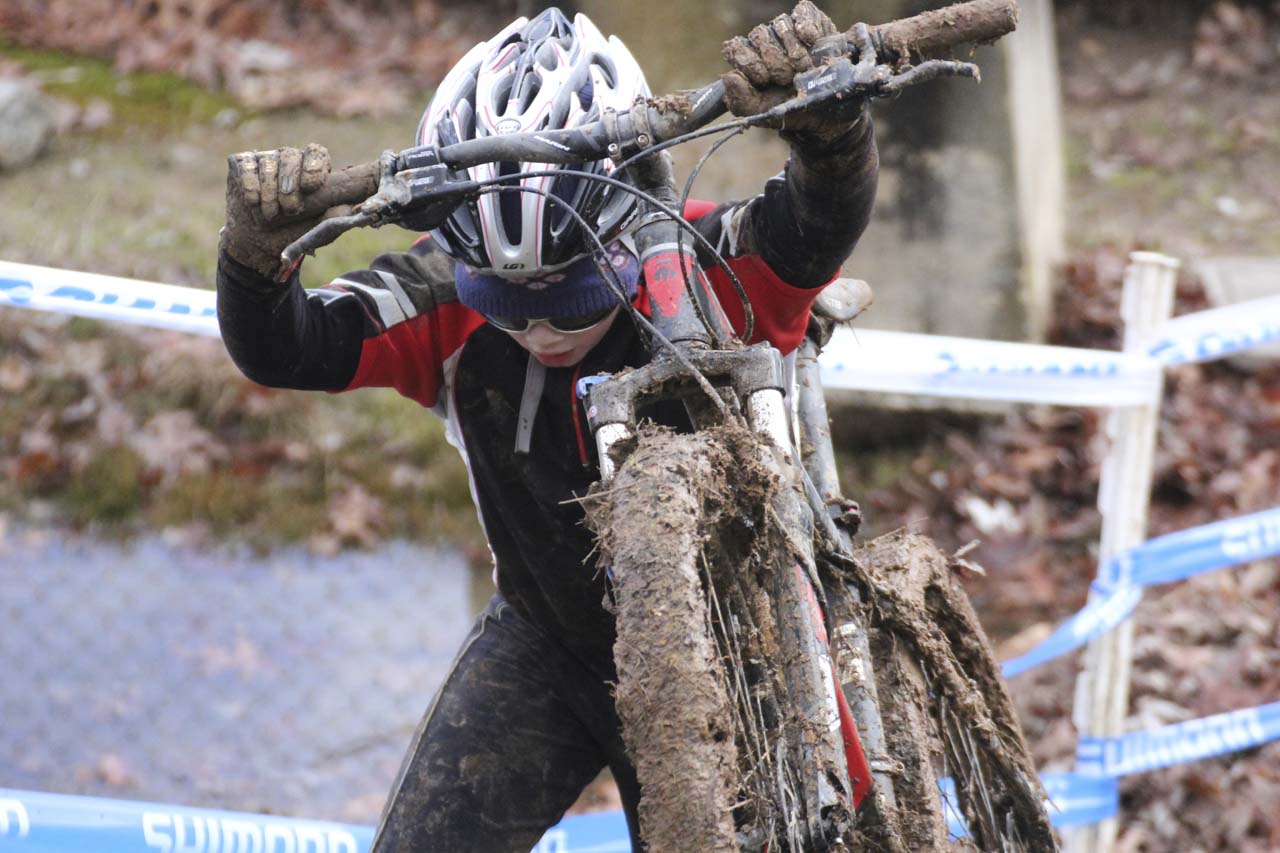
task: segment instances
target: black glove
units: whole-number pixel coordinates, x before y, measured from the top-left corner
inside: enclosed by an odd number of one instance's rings
[[[280,264],[280,255],[287,246],[325,218],[350,213],[350,206],[361,202],[378,189],[377,163],[332,174],[328,149],[312,142],[303,150],[292,148],[234,154],[228,158],[229,166],[226,195],[226,223],[220,233],[220,249],[236,261],[269,278],[274,277]]]
[[[839,35],[833,21],[809,0],[800,0],[791,13],[777,16],[770,24],[757,26],[746,37],[738,36],[725,42],[722,53],[733,70],[722,75],[726,104],[734,115],[745,116],[763,113],[797,95],[793,82],[796,75],[815,68],[810,52],[821,39]],[[770,125],[790,134],[831,139],[841,136],[862,117],[865,109],[865,98],[855,96],[836,103],[819,105],[813,109],[792,113]]]

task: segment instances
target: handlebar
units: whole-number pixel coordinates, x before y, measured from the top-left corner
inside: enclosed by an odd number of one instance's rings
[[[358,206],[352,215],[323,221],[284,251],[279,277],[286,279],[305,256],[332,242],[349,229],[395,222],[401,213],[430,204],[456,203],[483,190],[486,185],[460,177],[460,170],[490,162],[529,162],[566,165],[611,158],[617,165],[653,152],[669,141],[683,140],[726,113],[723,83],[719,80],[698,89],[646,99],[624,113],[607,110],[601,120],[572,129],[509,134],[468,140],[441,147],[423,146],[384,154],[379,162],[355,168],[381,172],[379,190]],[[993,42],[1017,28],[1018,0],[971,0],[874,27],[859,25],[825,40],[814,54],[816,69],[797,78],[798,96],[772,110],[716,128],[753,125],[774,121],[792,111],[848,91],[854,67],[847,58],[861,40],[869,42],[879,65],[901,64],[964,44]],[[977,66],[955,62],[929,62],[931,74],[904,76],[911,80],[940,74],[977,76]],[[493,182],[511,182],[510,175]]]

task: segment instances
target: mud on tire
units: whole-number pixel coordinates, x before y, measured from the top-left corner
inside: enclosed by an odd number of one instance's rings
[[[872,652],[888,749],[897,769],[894,783],[901,836],[908,849],[955,849],[991,851],[1053,851],[1059,849],[1044,803],[1044,795],[996,659],[966,594],[955,579],[947,557],[924,536],[899,532],[875,540],[857,549],[858,582],[873,605],[869,613]],[[960,815],[969,835],[963,840],[950,835],[941,809],[928,807],[940,802],[937,781],[945,776],[953,781],[948,804]]]
[[[599,536],[602,566],[611,566],[611,600],[616,616],[617,703],[626,744],[641,782],[640,833],[654,853],[733,853],[741,848],[800,851],[805,847],[789,829],[787,784],[796,776],[776,744],[783,740],[789,702],[770,597],[770,574],[793,560],[767,513],[779,484],[760,459],[761,443],[745,429],[723,427],[691,435],[645,430],[614,480],[597,488],[587,500],[588,521]],[[858,614],[832,613],[834,619],[857,618],[869,628],[875,673],[896,803],[882,814],[859,814],[864,823],[848,834],[846,850],[947,850],[1051,851],[1057,849],[1037,778],[991,648],[945,557],[924,537],[897,533],[863,546],[832,580],[858,586],[863,603]],[[962,815],[970,837],[963,841],[948,834],[937,781],[946,775],[955,781],[952,805]]]
[[[711,632],[701,568],[705,546],[714,540],[714,529],[735,503],[723,472],[732,462],[720,442],[656,431],[641,434],[639,445],[612,481],[596,491],[587,502],[589,522],[599,536],[601,564],[610,566],[617,631],[615,655],[618,671],[616,699],[626,744],[641,783],[640,831],[652,851],[703,850],[718,853],[737,851],[733,810],[739,788],[730,699],[715,640]]]

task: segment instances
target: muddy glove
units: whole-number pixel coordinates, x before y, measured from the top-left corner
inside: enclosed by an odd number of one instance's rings
[[[220,233],[220,249],[234,260],[268,278],[274,277],[280,264],[280,255],[287,246],[324,219],[349,213],[351,205],[358,204],[377,190],[379,174],[376,163],[333,173],[327,148],[312,142],[303,150],[292,148],[234,154],[230,156],[226,196],[226,223]]]
[[[791,13],[777,16],[770,24],[757,26],[745,37],[739,36],[725,42],[722,53],[732,69],[721,77],[725,90],[725,101],[733,115],[744,116],[762,113],[796,96],[793,81],[796,75],[815,68],[810,52],[820,39],[838,35],[838,30],[830,18],[808,0],[801,0]],[[866,99],[855,97],[837,103],[817,106],[812,110],[789,114],[784,121],[773,124],[786,134],[823,138],[837,138],[862,117]]]

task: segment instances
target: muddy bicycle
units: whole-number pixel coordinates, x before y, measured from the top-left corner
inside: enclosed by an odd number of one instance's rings
[[[854,549],[857,509],[840,492],[815,357],[836,323],[851,320],[865,300],[853,284],[830,286],[816,302],[806,341],[790,365],[767,343],[751,345],[752,308],[742,297],[743,331],[736,333],[705,274],[708,259],[736,284],[735,273],[713,245],[682,219],[697,168],[679,194],[666,148],[713,134],[732,135],[826,102],[891,95],[909,86],[943,76],[977,76],[975,65],[948,60],[910,60],[937,47],[992,40],[1012,28],[1017,13],[1013,0],[976,0],[880,28],[858,26],[815,44],[812,70],[796,77],[796,96],[764,113],[711,125],[725,113],[723,84],[645,101],[575,129],[498,135],[383,154],[379,189],[350,215],[325,221],[284,252],[280,278],[287,279],[303,257],[351,228],[397,222],[418,212],[501,193],[549,193],[526,181],[551,173],[525,169],[475,181],[465,169],[495,163],[577,164],[611,159],[611,175],[572,172],[579,179],[607,182],[641,199],[632,235],[648,290],[649,314],[636,310],[607,260],[599,265],[629,316],[649,336],[651,361],[620,374],[582,378],[578,385],[598,453],[601,481],[583,500],[611,580],[609,602],[616,620],[617,708],[641,784],[640,833],[654,851],[921,850],[964,844],[987,850],[1055,850],[1037,778],[989,647],[943,556],[904,536]],[[657,402],[681,403],[694,429],[681,434],[647,425],[641,413]],[[603,260],[609,251],[577,212],[565,205]],[[947,804],[961,831],[949,827]]]

